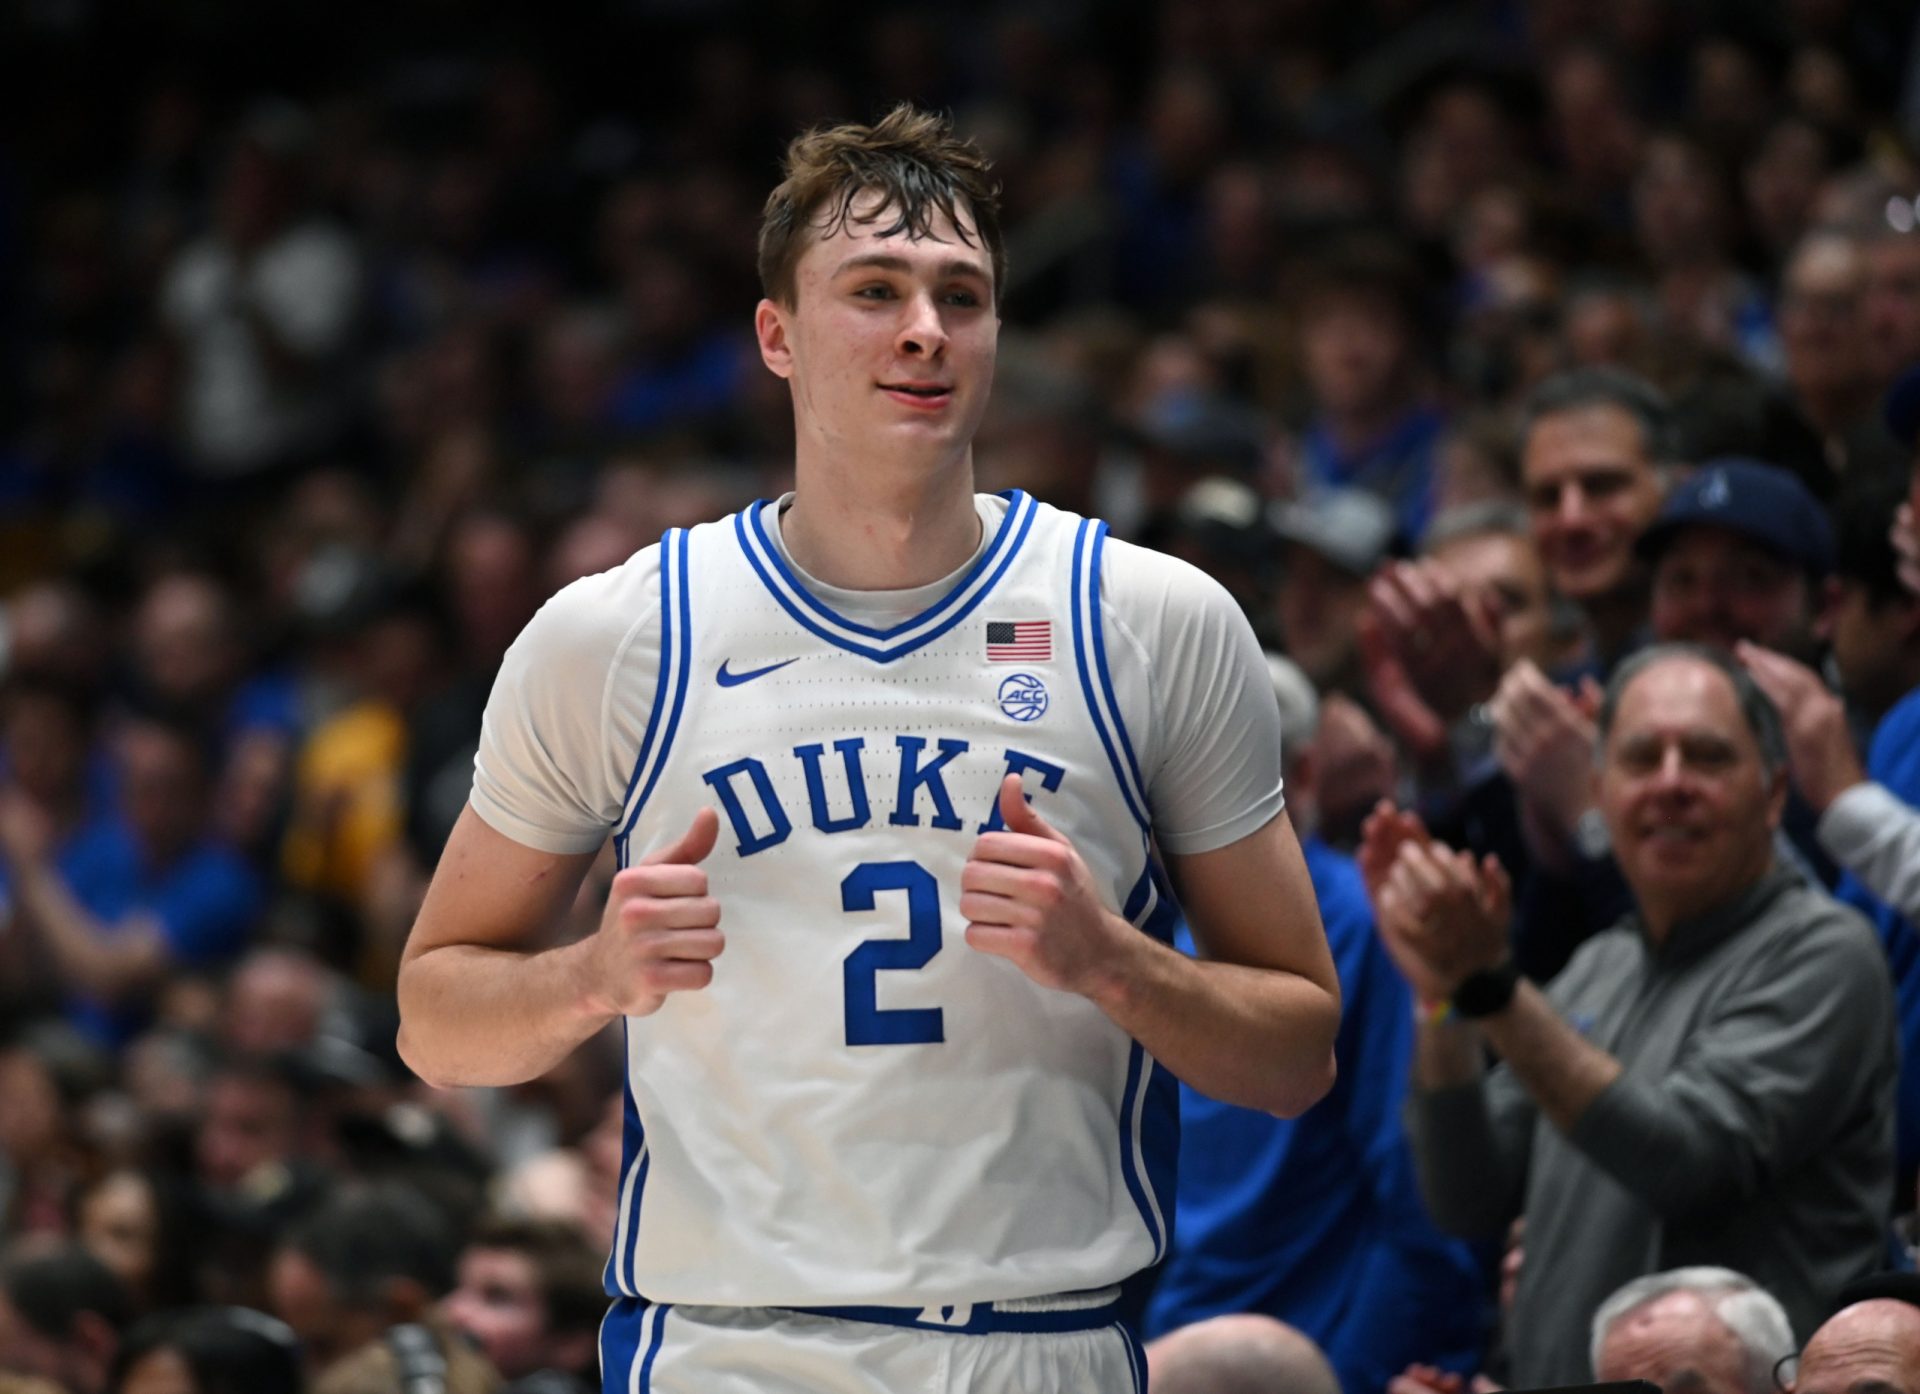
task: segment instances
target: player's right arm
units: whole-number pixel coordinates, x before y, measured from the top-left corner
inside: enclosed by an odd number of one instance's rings
[[[660,644],[658,548],[647,548],[618,569],[574,583],[545,604],[505,655],[483,718],[471,796],[442,855],[403,955],[398,987],[401,1055],[421,1077],[435,1084],[510,1084],[536,1076],[622,1012],[642,1013],[699,972],[651,965],[691,961],[687,943],[664,947],[657,935],[686,932],[702,913],[662,909],[653,902],[705,898],[704,876],[685,842],[620,873],[595,933],[556,948],[551,931],[568,908],[591,860],[622,819],[628,781],[654,702]]]
[[[670,992],[706,987],[724,942],[701,861],[717,838],[717,816],[703,809],[679,842],[616,876],[597,930],[581,940],[553,949],[530,951],[570,903],[594,853],[544,853],[498,833],[468,806],[456,824],[406,946],[399,974],[400,1055],[430,1085],[513,1085],[544,1073],[615,1017],[656,1011]]]

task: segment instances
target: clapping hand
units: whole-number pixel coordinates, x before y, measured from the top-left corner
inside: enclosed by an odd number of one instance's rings
[[[1815,812],[1823,812],[1842,791],[1867,780],[1847,723],[1843,701],[1811,669],[1784,655],[1743,641],[1736,646],[1736,656],[1780,711],[1793,780]]]
[[[1436,842],[1408,841],[1401,843],[1379,897],[1379,930],[1384,946],[1418,997],[1434,1001],[1450,999],[1469,976],[1498,966],[1510,957],[1511,884],[1504,870],[1491,854],[1477,861],[1471,852],[1457,851]]]
[[[1550,681],[1533,662],[1521,660],[1503,678],[1491,704],[1496,758],[1519,790],[1523,803],[1552,836],[1565,843],[1590,802],[1591,774],[1597,735],[1595,719],[1602,693],[1590,677],[1584,681],[1578,694],[1572,697]]]
[[[1487,700],[1496,690],[1501,674],[1498,615],[1485,591],[1463,586],[1447,568],[1431,562],[1396,562],[1380,568],[1369,583],[1367,598],[1381,633],[1423,702],[1448,724],[1461,719],[1474,704]]]

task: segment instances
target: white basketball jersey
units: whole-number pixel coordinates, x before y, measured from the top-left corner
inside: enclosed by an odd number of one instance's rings
[[[1101,1288],[1138,1272],[1164,1254],[1171,1211],[1176,1104],[1171,1076],[1087,999],[1034,985],[1011,963],[969,948],[957,906],[961,871],[981,830],[1000,826],[995,795],[1006,772],[1020,773],[1035,810],[1073,841],[1108,906],[1164,940],[1177,914],[1149,860],[1145,793],[1126,728],[1108,673],[1098,588],[1105,528],[1016,493],[980,559],[949,593],[912,619],[884,629],[851,622],[805,591],[767,534],[778,523],[770,504],[662,540],[661,674],[616,840],[623,866],[680,837],[700,807],[720,812],[720,843],[705,863],[727,941],[707,990],[672,995],[654,1016],[627,1020],[628,1127],[609,1291],[656,1301],[726,1305],[933,1304],[1015,1299]]]

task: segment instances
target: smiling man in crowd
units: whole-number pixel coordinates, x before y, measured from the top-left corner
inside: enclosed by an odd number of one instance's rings
[[[1616,670],[1600,709],[1596,797],[1635,908],[1623,922],[1586,943],[1546,992],[1518,978],[1509,947],[1510,888],[1502,868],[1431,842],[1413,817],[1383,810],[1371,820],[1362,857],[1387,947],[1423,1004],[1409,1122],[1427,1199],[1441,1225],[1463,1235],[1497,1237],[1518,1213],[1527,1216],[1526,1250],[1507,1333],[1516,1385],[1570,1383],[1587,1377],[1586,1326],[1603,1299],[1623,1282],[1655,1269],[1714,1263],[1745,1272],[1776,1295],[1803,1331],[1818,1318],[1828,1294],[1876,1266],[1891,1196],[1895,1048],[1892,991],[1878,944],[1864,921],[1776,863],[1774,836],[1786,794],[1784,740],[1776,711],[1747,674],[1713,649],[1663,644],[1636,655]],[[1483,1067],[1483,1046],[1501,1059],[1490,1075]]]

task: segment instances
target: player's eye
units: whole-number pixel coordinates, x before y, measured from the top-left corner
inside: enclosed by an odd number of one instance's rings
[[[949,304],[963,308],[978,308],[982,302],[980,297],[971,290],[963,289],[955,289],[948,292],[946,299]]]
[[[857,288],[853,294],[858,298],[863,298],[873,300],[885,300],[893,298],[893,292],[891,287],[883,283],[872,283]]]

